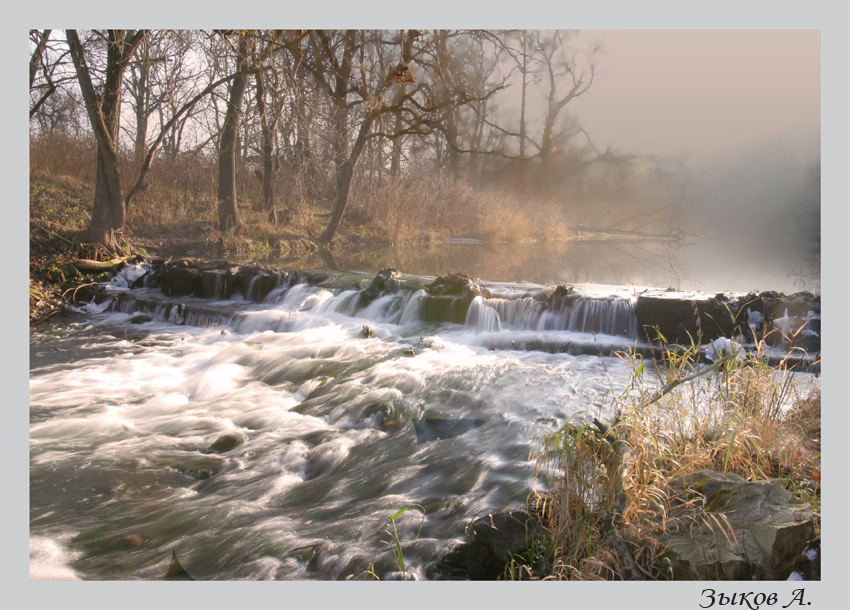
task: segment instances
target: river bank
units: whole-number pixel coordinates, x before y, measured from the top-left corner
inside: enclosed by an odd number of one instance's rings
[[[376,275],[284,270],[187,259],[150,264],[144,274],[123,274],[125,283],[149,283],[146,289],[89,292],[91,311],[112,308],[35,339],[32,413],[36,455],[53,456],[34,461],[36,506],[52,486],[41,466],[63,464],[57,457],[70,440],[51,418],[95,391],[100,399],[73,407],[75,429],[94,432],[90,459],[108,470],[163,481],[156,495],[179,496],[186,511],[209,510],[210,503],[247,499],[245,526],[260,547],[237,546],[248,564],[213,550],[189,529],[177,528],[195,542],[180,552],[182,564],[197,578],[301,578],[390,577],[399,569],[395,558],[373,551],[387,538],[386,521],[402,507],[413,507],[392,521],[404,552],[406,571],[429,579],[452,572],[432,562],[463,547],[463,529],[484,513],[525,506],[536,466],[525,459],[544,438],[577,439],[569,430],[598,421],[614,422],[621,407],[625,427],[613,427],[621,442],[643,440],[647,454],[631,464],[644,473],[643,464],[682,460],[677,450],[659,453],[658,413],[681,413],[680,424],[692,420],[694,404],[685,399],[686,409],[643,410],[647,425],[633,425],[641,399],[657,389],[653,380],[634,380],[635,372],[655,366],[685,376],[702,362],[705,349],[675,354],[679,369],[629,349],[637,337],[637,298],[599,294],[600,287],[546,287],[474,281],[464,277],[420,278],[387,272]],[[766,391],[753,394],[753,378],[730,368],[710,386],[742,398],[735,405],[765,405],[751,420],[740,419],[735,409],[708,418],[698,437],[706,442],[688,450],[693,468],[711,467],[732,472],[762,464],[746,478],[780,477],[812,502],[820,496],[809,460],[787,452],[788,434],[764,434],[765,424],[800,427],[795,418],[784,422],[791,393],[774,393],[770,367],[758,369]],[[139,513],[136,525],[79,537],[91,527],[83,510],[68,544],[85,558],[72,563],[82,576],[123,573],[103,563],[128,553],[126,537],[145,542],[131,554],[142,578],[155,578],[176,531]],[[532,560],[527,571],[518,563],[502,577],[606,577],[577,567],[582,558],[558,563],[571,569],[552,572],[559,544],[547,546],[549,574]],[[649,514],[643,506],[675,472],[665,471],[653,481],[623,487],[636,492],[636,509],[620,511],[634,524]],[[109,379],[123,370],[135,380],[126,387],[108,389],[98,363],[109,361]],[[630,305],[635,321],[618,331],[617,303]],[[35,512],[38,529],[51,533],[49,501]],[[648,539],[622,528],[626,544],[636,553]],[[267,520],[280,511],[298,523],[273,527]],[[600,523],[577,518],[599,534],[595,549],[606,549]],[[796,393],[819,419],[819,398]],[[74,365],[75,345],[85,346],[90,358]],[[223,522],[213,527],[215,539],[233,537]],[[124,497],[120,488],[102,490],[103,499]],[[585,444],[583,455],[592,460],[600,446]],[[135,492],[122,501],[136,505],[144,497]],[[130,461],[112,462],[119,446]],[[568,315],[605,306],[594,316]],[[753,438],[764,440],[752,462]],[[369,517],[364,522],[350,506],[352,502]],[[319,544],[309,535],[332,538],[330,544]],[[799,518],[818,527],[815,516]],[[543,492],[553,484],[539,480]]]

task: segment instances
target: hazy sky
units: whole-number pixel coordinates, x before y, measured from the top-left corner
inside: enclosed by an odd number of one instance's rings
[[[575,43],[602,43],[597,62],[597,76],[590,90],[570,107],[600,146],[612,144],[626,151],[655,154],[686,154],[694,162],[707,160],[717,153],[745,147],[775,133],[798,127],[808,128],[817,133],[820,121],[820,33],[816,30],[610,30],[606,31],[583,31],[574,39]]]

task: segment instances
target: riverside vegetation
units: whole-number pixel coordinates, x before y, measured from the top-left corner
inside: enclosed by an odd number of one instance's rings
[[[110,260],[117,255],[201,256],[238,262],[275,260],[324,265],[318,253],[318,237],[325,227],[329,213],[327,205],[294,195],[286,223],[275,224],[255,201],[262,194],[258,184],[248,183],[240,189],[239,208],[245,220],[238,231],[221,232],[216,228],[215,169],[212,163],[178,163],[160,166],[134,204],[133,214],[123,232],[119,252],[100,246],[78,243],[75,237],[84,231],[90,219],[88,210],[94,191],[95,158],[93,144],[64,140],[32,142],[30,154],[30,320],[36,321],[59,312],[75,286],[94,280],[92,275],[82,276],[68,265],[75,258]],[[455,235],[496,242],[566,241],[569,217],[556,197],[531,192],[522,207],[518,195],[499,189],[477,189],[461,181],[438,178],[393,181],[377,187],[353,186],[349,212],[334,243],[334,257],[363,257],[362,252],[389,245],[438,244]]]
[[[632,380],[626,391],[612,399],[616,414],[610,425],[593,420],[595,425],[567,423],[559,432],[543,439],[537,458],[539,476],[550,481],[552,493],[531,496],[546,523],[531,545],[532,553],[512,559],[505,571],[505,579],[597,580],[606,579],[671,579],[671,564],[660,541],[665,533],[702,523],[719,538],[733,536],[723,513],[702,508],[697,497],[686,517],[674,516],[670,479],[703,470],[737,474],[749,481],[779,479],[788,491],[811,505],[816,537],[820,535],[821,387],[808,382],[783,363],[778,367],[767,366],[755,353],[746,357],[722,357],[712,365],[699,365],[700,345],[670,346],[662,351],[662,361],[647,361],[633,353],[619,354],[632,365]],[[652,373],[663,388],[652,395],[642,381]]]
[[[739,474],[748,480],[779,478],[788,490],[812,505],[816,531],[819,535],[820,491],[820,389],[798,378],[790,367],[770,367],[756,357],[722,359],[710,367],[699,368],[699,341],[690,346],[665,349],[661,361],[645,361],[638,353],[620,355],[632,364],[633,378],[627,392],[612,398],[619,415],[609,424],[569,424],[543,442],[537,458],[540,478],[548,478],[552,491],[538,498],[544,526],[533,534],[529,552],[516,555],[506,564],[503,579],[621,579],[635,571],[643,578],[663,579],[672,576],[659,538],[664,532],[684,525],[672,517],[668,482],[672,477],[705,469]],[[80,286],[106,279],[110,272],[82,273],[69,262],[75,258],[108,259],[116,254],[93,246],[73,245],[74,232],[84,229],[92,184],[69,176],[35,169],[31,177],[30,318],[34,323],[60,313]],[[209,220],[197,207],[173,206],[174,199],[157,192],[152,200],[170,202],[137,211],[137,220],[128,231],[125,255],[155,253],[182,255],[190,248],[235,259],[259,258],[277,243],[311,243],[309,231],[322,229],[321,208],[305,207],[289,226],[304,233],[281,233],[278,227],[258,221],[240,234],[221,234],[212,228],[213,204],[208,205]],[[366,221],[341,235],[348,248],[389,239],[429,240],[446,236],[447,226],[464,226],[467,234],[493,239],[528,239],[532,235],[552,235],[552,227],[544,231],[545,217],[518,216],[506,199],[466,190],[459,184],[436,183],[427,200],[456,211],[447,224],[427,224],[415,199],[422,185],[388,185],[384,204],[401,200],[397,215],[382,215],[393,220],[395,229],[388,234],[386,225]],[[394,526],[404,507],[388,520],[388,533],[401,575],[405,575],[403,547]],[[643,382],[652,374],[670,391],[653,397]],[[721,536],[725,534],[722,516],[703,514]],[[467,196],[469,205],[459,209],[445,202]],[[372,208],[380,205],[380,191],[370,192]],[[368,568],[363,575],[374,577]]]

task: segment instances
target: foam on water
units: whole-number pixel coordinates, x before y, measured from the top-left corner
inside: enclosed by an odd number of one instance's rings
[[[604,348],[624,345],[624,337],[563,329],[543,330],[535,299],[475,298],[465,325],[422,323],[423,290],[400,290],[397,283],[361,308],[361,292],[296,283],[273,289],[263,303],[184,300],[183,320],[209,320],[211,327],[177,326],[173,305],[149,323],[130,325],[131,310],[101,313],[81,323],[58,328],[55,336],[33,334],[31,378],[31,514],[33,539],[62,537],[72,553],[58,562],[80,578],[160,578],[171,551],[176,549],[185,568],[196,578],[340,578],[363,571],[375,559],[377,568],[392,571],[392,554],[381,542],[387,517],[405,505],[428,503],[455,508],[427,513],[420,539],[409,554],[411,568],[424,570],[451,539],[461,535],[469,518],[484,509],[521,506],[533,483],[534,463],[527,460],[540,438],[572,418],[606,417],[612,392],[625,387],[629,369],[617,358],[571,355],[564,346],[576,340]],[[414,423],[472,421],[458,435],[437,433],[419,440]],[[239,439],[236,447],[220,453],[212,448],[216,440],[227,433]],[[419,521],[399,519],[400,534],[412,539]],[[317,543],[313,559],[303,559],[299,549]],[[145,541],[129,554],[125,538]],[[501,292],[509,298],[519,287]]]
[[[62,539],[36,535],[30,535],[30,561],[29,574],[30,580],[79,580],[79,576],[69,565],[76,555],[68,551]]]

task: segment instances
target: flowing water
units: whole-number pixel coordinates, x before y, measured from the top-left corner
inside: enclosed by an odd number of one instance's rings
[[[526,281],[540,284],[585,283],[651,286],[681,290],[696,290],[711,293],[773,290],[790,294],[802,290],[820,292],[820,266],[818,257],[810,253],[796,254],[798,243],[775,238],[764,244],[758,243],[753,236],[738,236],[724,233],[686,243],[662,242],[647,240],[580,240],[497,244],[466,240],[453,240],[428,246],[392,247],[379,250],[361,250],[349,255],[337,255],[336,264],[342,270],[374,272],[389,267],[420,275],[438,275],[457,271],[494,281]],[[275,266],[302,265],[308,262],[302,259],[297,261],[268,261]],[[313,262],[319,268],[327,263],[316,256]]]
[[[315,283],[290,273],[258,304],[237,297],[227,300],[184,298],[177,307],[154,288],[133,290],[130,298],[111,302],[109,309],[32,332],[30,351],[30,458],[31,578],[162,579],[173,551],[195,579],[341,579],[371,569],[380,577],[397,570],[387,519],[406,506],[414,507],[395,520],[407,570],[425,577],[436,560],[463,537],[466,524],[489,511],[522,507],[536,482],[534,455],[542,437],[572,419],[607,418],[612,398],[627,386],[630,370],[614,353],[638,342],[632,288],[582,285],[560,307],[541,306],[541,285],[482,283],[490,297],[474,299],[461,323],[433,323],[421,278],[409,276],[389,280],[380,293],[364,298],[372,276],[345,274]]]

